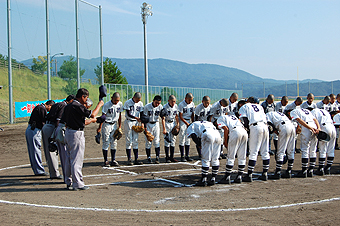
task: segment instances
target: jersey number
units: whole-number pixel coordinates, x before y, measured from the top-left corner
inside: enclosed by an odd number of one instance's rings
[[[257,106],[255,105],[251,105],[253,108],[255,112],[259,112],[259,110]]]

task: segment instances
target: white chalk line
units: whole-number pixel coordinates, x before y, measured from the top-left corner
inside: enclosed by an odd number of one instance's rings
[[[36,204],[21,202],[17,202],[2,200],[0,200],[0,203],[6,204],[26,206],[32,207],[43,208],[48,208],[68,210],[74,210],[93,211],[116,212],[146,212],[150,213],[169,212],[175,212],[173,213],[182,212],[229,212],[248,211],[252,211],[270,209],[286,208],[298,206],[303,206],[307,205],[320,204],[328,202],[339,201],[340,197],[335,197],[333,198],[320,200],[307,202],[287,204],[283,205],[267,206],[258,207],[240,208],[218,209],[163,209],[159,209],[155,210],[151,209],[113,209],[105,208],[87,207],[89,208],[83,207],[71,207],[67,206],[47,205]]]

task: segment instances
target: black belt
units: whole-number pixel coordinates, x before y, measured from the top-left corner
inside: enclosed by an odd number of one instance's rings
[[[157,121],[153,122],[149,122],[147,123],[153,124],[157,123]]]
[[[286,124],[285,121],[282,121],[281,123],[282,125]]]
[[[205,129],[201,132],[204,133],[206,132],[206,129]]]
[[[174,120],[167,120],[166,122],[170,123],[174,122]]]
[[[106,122],[106,121],[104,122],[112,125],[116,123],[115,121],[113,122]]]
[[[324,126],[327,124],[325,123],[321,124]]]
[[[70,127],[66,127],[69,129],[79,131],[83,131],[84,129],[85,128],[81,128],[75,129]]]
[[[252,126],[257,126],[257,123],[253,123]]]
[[[188,119],[184,118],[184,120],[188,121],[192,120],[190,118]]]

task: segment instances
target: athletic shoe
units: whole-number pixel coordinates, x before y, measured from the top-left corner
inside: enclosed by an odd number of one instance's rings
[[[325,176],[326,175],[330,175],[330,168],[325,168],[324,171]]]
[[[133,165],[132,159],[129,159],[128,161],[128,165]]]
[[[181,162],[187,162],[187,160],[183,157],[181,157]]]
[[[44,173],[36,174],[34,175],[37,176],[49,176],[49,173],[45,172]]]
[[[83,190],[87,190],[90,188],[87,186],[83,186],[85,187],[77,188],[73,188],[74,191]]]
[[[295,153],[301,153],[301,149],[295,149]]]
[[[324,168],[318,168],[320,169],[316,170],[315,174],[320,176],[324,176],[325,175]]]
[[[211,186],[215,185],[216,181],[215,177],[212,177],[211,180],[208,181],[207,185],[210,186]]]
[[[274,175],[269,175],[269,179],[274,179],[279,180],[281,177],[281,172],[275,172]]]
[[[242,181],[247,182],[253,182],[252,175],[253,174],[249,174],[245,175],[242,179]]]
[[[172,162],[177,162],[179,161],[173,158],[169,160]]]
[[[136,160],[134,161],[134,165],[143,165],[143,162]]]
[[[271,156],[275,155],[274,151],[270,150],[269,153]]]
[[[171,160],[168,158],[166,158],[166,163],[171,163]]]
[[[68,186],[64,189],[69,190],[73,190],[72,185],[66,185]]]
[[[156,157],[155,164],[159,164],[159,157]]]
[[[284,174],[281,175],[281,178],[288,178],[288,179],[292,178],[292,175],[291,170],[286,170]]]
[[[197,182],[196,183],[194,186],[204,187],[208,186],[207,185],[206,177],[203,181],[203,178],[201,179]]]
[[[148,165],[149,164],[152,164],[153,163],[151,158],[149,157],[147,160]]]
[[[189,162],[193,161],[193,159],[188,156],[186,156],[185,159]]]
[[[235,178],[234,183],[238,183],[241,184],[242,182],[242,176],[240,175],[238,175],[236,179]]]
[[[307,170],[303,171],[300,171],[297,175],[296,173],[295,177],[300,178],[307,178]]]
[[[227,157],[225,154],[221,154],[220,156],[222,159],[226,159]]]
[[[103,166],[104,167],[109,167],[110,166],[109,161],[104,161]]]
[[[313,171],[314,170],[308,170],[307,175],[307,177],[313,177],[314,176]]]
[[[228,176],[224,176],[219,182],[218,180],[218,184],[231,184],[230,175]]]
[[[263,174],[259,177],[258,178],[259,180],[266,181],[268,180],[268,177],[267,172],[263,172],[265,173],[261,173]]]
[[[115,160],[113,160],[110,165],[113,166],[119,166],[119,163]]]
[[[63,177],[64,176],[60,175],[55,177],[50,177],[50,179],[63,179]]]

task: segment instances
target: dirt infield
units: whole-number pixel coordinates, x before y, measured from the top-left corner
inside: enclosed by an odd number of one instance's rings
[[[191,163],[164,163],[164,155],[162,155],[161,164],[145,164],[141,166],[127,166],[125,154],[125,143],[124,136],[118,143],[117,159],[121,165],[120,167],[102,167],[103,160],[100,145],[96,144],[94,140],[96,125],[90,125],[85,129],[86,143],[85,158],[83,172],[86,185],[90,186],[90,190],[82,191],[68,191],[60,180],[52,180],[47,177],[40,177],[34,176],[29,164],[27,149],[24,135],[27,124],[1,126],[5,130],[0,132],[0,215],[1,225],[136,225],[220,225],[225,224],[244,225],[339,225],[340,216],[337,214],[340,203],[340,179],[337,173],[340,169],[339,158],[340,154],[337,150],[331,176],[327,176],[302,179],[297,178],[254,182],[228,185],[217,185],[210,187],[191,187],[200,177],[200,161],[196,160]],[[140,135],[140,159],[145,161],[144,135]],[[299,170],[301,166],[301,154],[296,154],[294,170]],[[222,160],[218,179],[222,177],[226,160]],[[260,158],[254,172],[260,173],[262,169],[262,162]],[[271,156],[270,173],[275,170],[275,161]],[[196,151],[193,144],[190,151],[192,157],[196,157]],[[176,156],[179,160],[179,150],[176,146]],[[161,146],[161,153],[164,154],[164,148]],[[156,157],[152,148],[152,157]]]

